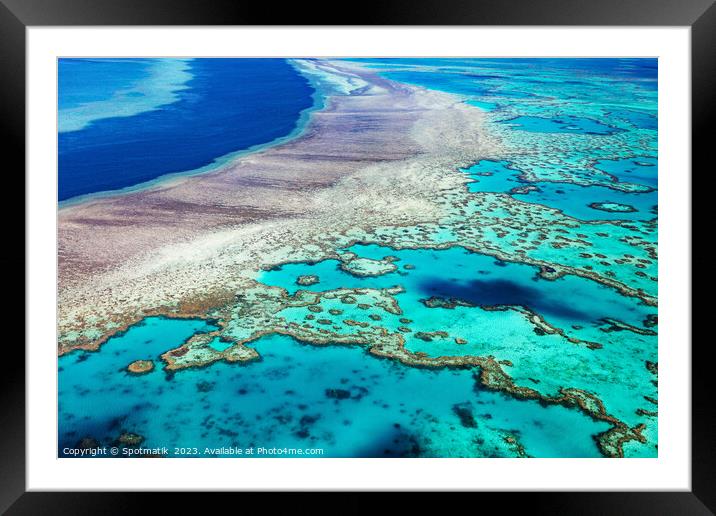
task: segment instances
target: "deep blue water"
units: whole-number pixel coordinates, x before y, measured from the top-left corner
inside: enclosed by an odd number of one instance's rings
[[[312,106],[313,87],[284,59],[210,59],[191,60],[189,70],[193,77],[186,84],[186,89],[177,92],[178,101],[131,117],[116,117],[97,120],[82,130],[58,134],[59,162],[58,198],[62,201],[80,195],[124,188],[154,179],[164,174],[194,170],[210,164],[217,158],[288,135],[295,129],[302,111]],[[103,64],[96,61],[85,62],[86,69],[73,79],[60,76],[61,83],[84,77],[91,91],[89,96],[99,99],[110,97],[109,92],[101,93],[103,82],[108,90],[123,87],[143,73],[134,60],[128,60],[125,79],[113,77],[111,81],[91,82],[92,68],[96,67],[100,78],[104,77]],[[60,105],[71,105],[77,100],[60,98]]]

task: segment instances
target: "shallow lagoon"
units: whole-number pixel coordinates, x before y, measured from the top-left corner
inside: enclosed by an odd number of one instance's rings
[[[651,375],[644,366],[646,360],[657,361],[656,337],[639,335],[626,331],[609,331],[603,319],[610,318],[641,328],[648,316],[656,313],[656,309],[585,278],[567,276],[554,281],[537,278],[537,268],[527,265],[501,262],[489,256],[469,252],[459,247],[443,250],[398,250],[376,245],[355,245],[348,250],[362,257],[379,260],[387,256],[398,257],[396,272],[369,278],[356,277],[341,270],[337,259],[312,264],[288,264],[263,274],[260,281],[284,288],[290,293],[306,288],[296,285],[297,276],[308,274],[318,275],[321,281],[308,289],[316,292],[341,288],[386,288],[400,285],[406,292],[395,295],[405,315],[388,317],[383,313],[380,325],[395,333],[407,325],[411,331],[405,335],[407,350],[425,352],[432,356],[453,355],[491,355],[513,362],[507,371],[519,385],[537,387],[543,394],[554,395],[561,386],[575,387],[598,393],[610,412],[628,422],[636,423],[635,410],[643,405],[643,395],[656,396],[656,390],[651,388]],[[461,299],[475,305],[502,305],[525,306],[544,317],[547,322],[567,332],[569,336],[603,345],[603,349],[593,350],[570,343],[558,335],[539,336],[523,314],[515,311],[485,311],[478,307],[428,308],[422,301],[433,296]],[[345,318],[370,323],[370,311],[341,306],[345,313],[331,320],[335,325]],[[288,308],[281,313],[289,321],[303,323],[307,311],[299,308]],[[432,332],[444,330],[449,336],[426,341],[416,337],[417,332]],[[410,318],[410,324],[401,324],[400,317]],[[466,340],[467,344],[456,344],[455,337]]]
[[[60,448],[74,446],[81,437],[91,436],[108,446],[124,430],[145,436],[144,447],[174,446],[200,448],[202,456],[205,447],[252,447],[323,448],[325,457],[369,457],[426,455],[449,456],[512,456],[516,454],[504,439],[508,435],[518,437],[528,453],[538,456],[599,456],[591,436],[608,428],[575,411],[560,407],[544,408],[532,401],[519,401],[475,387],[471,371],[433,371],[411,368],[370,356],[361,349],[337,346],[319,347],[302,344],[287,337],[271,336],[254,343],[263,360],[245,365],[220,363],[201,369],[181,371],[172,376],[159,369],[139,377],[121,372],[126,364],[139,357],[156,359],[161,352],[177,345],[194,332],[207,329],[204,322],[152,318],[107,342],[100,352],[79,352],[60,358]],[[456,404],[474,416],[475,426],[463,426],[455,408]],[[349,394],[330,397],[327,390]]]
[[[536,203],[560,210],[566,215],[582,220],[648,220],[656,217],[657,196],[656,191],[646,192],[626,192],[598,185],[582,185],[542,181],[534,183],[518,179],[522,172],[511,167],[509,162],[500,161],[483,160],[463,171],[474,180],[468,184],[468,189],[473,192],[485,192],[508,193],[514,188],[533,186],[537,189],[526,193],[510,193],[514,198],[525,202]],[[620,160],[613,162],[604,160],[597,163],[596,167],[622,180],[637,184],[644,182],[647,186],[656,186],[656,178],[654,173],[648,172],[644,173],[641,169],[655,167],[632,160]],[[633,207],[634,211],[623,212],[605,211],[592,205],[612,203]]]
[[[433,296],[456,297],[478,305],[525,305],[546,316],[567,317],[571,321],[590,321],[608,317],[620,319],[631,324],[639,324],[650,310],[634,298],[624,297],[614,290],[587,279],[569,275],[554,281],[539,279],[536,267],[522,264],[502,262],[490,256],[471,252],[459,247],[442,250],[396,250],[386,246],[358,244],[346,249],[362,257],[380,260],[387,256],[399,257],[397,272],[374,277],[360,277],[349,274],[340,269],[338,260],[327,260],[316,263],[285,264],[263,274],[260,279],[265,284],[283,287],[290,293],[307,289],[295,283],[299,275],[317,275],[321,281],[307,290],[322,291],[343,288],[388,288],[400,284],[408,292],[399,294],[401,305],[410,297],[410,305],[404,308],[406,313],[423,306],[419,299]],[[563,304],[564,298],[578,298],[580,302],[578,307]]]
[[[657,159],[653,157],[644,156],[639,157],[615,160],[601,160],[595,163],[594,167],[599,170],[606,172],[616,177],[619,181],[643,184],[656,188],[658,183],[658,163]]]

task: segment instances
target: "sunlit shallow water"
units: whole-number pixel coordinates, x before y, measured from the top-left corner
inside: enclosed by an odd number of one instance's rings
[[[220,447],[305,449],[321,448],[325,457],[456,456],[512,456],[503,437],[517,435],[529,454],[540,456],[598,456],[598,451],[590,436],[607,428],[579,413],[560,407],[544,408],[532,401],[519,401],[476,387],[471,371],[427,371],[372,357],[359,348],[318,347],[302,344],[283,336],[266,337],[255,343],[263,361],[243,365],[220,363],[204,369],[182,371],[170,376],[160,369],[139,377],[124,372],[127,363],[139,357],[155,359],[166,348],[174,346],[205,325],[199,322],[154,318],[109,341],[99,353],[78,352],[60,359],[60,449],[74,446],[83,437],[91,436],[109,447],[123,430],[144,435],[143,447],[169,447],[169,456],[189,452],[173,448],[196,448],[199,455],[210,456]],[[456,411],[456,404],[473,414],[476,426],[464,426]],[[330,397],[327,392],[341,393]]]

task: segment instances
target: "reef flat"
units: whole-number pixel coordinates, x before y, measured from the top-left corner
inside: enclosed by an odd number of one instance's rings
[[[510,90],[481,91],[478,95],[401,80],[390,73],[438,74],[444,64],[299,60],[292,63],[311,80],[324,99],[301,135],[286,143],[241,157],[218,171],[166,181],[144,190],[83,202],[59,210],[59,353],[65,371],[75,356],[102,356],[105,346],[117,346],[147,320],[184,321],[189,334],[152,344],[153,353],[122,349],[122,369],[135,364],[128,380],[154,383],[164,374],[173,384],[204,370],[227,376],[224,367],[268,368],[275,339],[291,339],[325,352],[330,348],[362,348],[370,360],[381,359],[402,370],[431,371],[462,394],[441,405],[429,431],[417,432],[426,415],[398,423],[401,456],[589,456],[582,443],[604,457],[657,455],[657,254],[656,183],[645,169],[654,167],[655,133],[648,115],[610,106],[615,119],[599,117],[588,102],[578,114],[561,114],[560,96],[521,99],[521,109],[504,103]],[[534,426],[513,419],[489,423],[474,411],[492,393],[508,398],[506,413],[561,414],[561,422],[573,421],[574,435],[560,435],[572,448],[548,449],[538,443],[550,425],[534,414]],[[332,444],[335,456],[365,456],[342,448],[340,440],[318,437],[319,418],[300,414],[281,415],[298,426],[276,440]],[[371,395],[335,378],[315,395],[332,403],[361,403]],[[122,431],[159,446],[140,418]],[[313,363],[314,357],[291,347],[294,363]],[[625,81],[621,96],[634,103],[633,83]],[[192,439],[203,443],[213,431],[209,425]],[[459,425],[462,439],[448,439],[450,425]],[[453,70],[474,70],[480,63],[452,64]],[[333,351],[337,363],[352,362],[342,351]],[[474,400],[464,393],[465,381],[474,391]],[[423,381],[411,376],[414,389]]]

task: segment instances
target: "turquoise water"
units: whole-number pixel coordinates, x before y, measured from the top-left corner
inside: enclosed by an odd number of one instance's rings
[[[658,161],[653,157],[645,156],[625,159],[611,160],[603,160],[599,161],[594,165],[596,169],[606,172],[616,177],[618,181],[642,184],[656,188],[658,181]]]
[[[504,120],[503,123],[507,124],[513,128],[519,130],[542,133],[570,133],[591,134],[606,135],[613,134],[621,130],[609,126],[592,119],[569,116],[550,118],[545,118],[533,116],[520,116],[510,119]]]
[[[111,339],[99,353],[81,352],[60,358],[60,449],[73,446],[81,438],[90,435],[108,447],[123,430],[144,436],[143,448],[169,446],[169,455],[181,455],[173,447],[184,448],[185,455],[196,447],[200,456],[210,456],[205,448],[236,447],[286,448],[291,456],[291,449],[322,448],[324,457],[388,457],[424,455],[450,456],[507,456],[503,435],[516,434],[529,452],[541,456],[598,457],[598,451],[589,436],[605,430],[607,425],[596,423],[581,414],[558,406],[545,409],[535,402],[518,401],[493,392],[475,389],[471,371],[424,371],[371,357],[358,348],[307,346],[286,337],[266,337],[254,344],[264,360],[246,365],[217,364],[209,368],[181,371],[170,377],[160,369],[139,377],[121,372],[127,363],[137,358],[154,358],[166,348],[176,346],[195,331],[207,328],[201,322],[151,318],[122,336]],[[476,427],[464,427],[455,411],[456,404],[475,415]],[[346,397],[326,395],[329,390],[346,391]],[[580,438],[567,440],[560,438],[567,432]]]
[[[625,120],[631,124],[634,128],[656,130],[658,129],[657,117],[652,113],[634,110],[623,109],[610,112],[610,116]]]
[[[585,186],[568,183],[539,182],[534,183],[520,179],[521,171],[510,168],[511,163],[483,160],[463,171],[475,181],[468,184],[468,189],[473,192],[485,192],[508,193],[514,188],[532,185],[537,189],[526,193],[512,193],[513,198],[530,203],[537,203],[560,210],[567,215],[582,220],[648,220],[656,217],[655,210],[658,200],[656,191],[640,193],[628,193],[604,186],[595,185]],[[654,165],[631,160],[620,160],[615,162],[603,161],[597,162],[595,167],[616,176],[620,181],[636,183],[656,187],[656,170],[646,172],[642,169],[656,169]],[[632,207],[636,211],[628,213],[618,213],[606,211],[592,207],[596,203],[617,203]]]
[[[657,200],[656,192],[644,193],[626,193],[610,188],[599,186],[581,186],[568,184],[550,183],[539,183],[539,190],[524,194],[513,195],[517,199],[527,202],[537,203],[558,209],[570,216],[583,220],[647,220],[655,218],[656,214]],[[595,203],[617,203],[632,207],[636,211],[629,213],[619,213],[606,211],[590,207]]]
[[[322,291],[344,288],[389,288],[400,284],[408,292],[396,295],[405,312],[427,316],[419,299],[435,296],[459,298],[478,305],[526,305],[549,318],[553,317],[569,325],[595,322],[605,317],[616,318],[632,324],[640,324],[647,314],[655,311],[643,305],[636,299],[623,296],[614,290],[587,279],[569,275],[554,281],[537,277],[538,269],[529,265],[503,262],[492,257],[458,248],[442,250],[396,250],[389,247],[358,244],[346,249],[366,258],[381,259],[387,256],[399,257],[398,271],[375,277],[359,277],[343,271],[336,260],[327,260],[313,264],[286,264],[277,269],[265,272],[260,278],[263,283],[284,288],[290,293],[308,289],[295,283],[299,275],[317,275],[321,281],[307,290]],[[564,297],[581,300],[578,306],[564,305]]]
[[[480,108],[489,111],[497,109],[500,105],[494,102],[490,102],[475,100],[467,100],[466,103]]]
[[[380,325],[392,331],[399,331],[401,317],[408,317],[414,321],[406,325],[413,331],[405,335],[407,348],[413,351],[422,351],[434,356],[449,355],[493,355],[512,361],[515,365],[507,371],[522,385],[532,385],[532,378],[540,379],[540,390],[545,394],[556,394],[558,387],[567,385],[599,393],[611,411],[629,421],[635,421],[634,412],[643,402],[642,395],[634,388],[644,380],[649,384],[649,374],[643,366],[644,360],[656,361],[655,337],[636,335],[630,332],[605,332],[604,318],[615,319],[640,328],[649,314],[655,314],[657,310],[588,279],[569,276],[554,281],[538,279],[536,268],[526,265],[500,262],[491,257],[457,248],[437,251],[423,250],[397,250],[375,245],[356,245],[349,249],[362,257],[380,259],[389,255],[398,257],[399,271],[374,278],[358,278],[339,269],[335,261],[328,260],[315,265],[290,264],[264,274],[261,281],[296,292],[295,278],[305,274],[317,274],[321,280],[309,290],[321,291],[343,288],[386,288],[399,285],[406,291],[395,296],[405,315],[388,317],[384,314]],[[601,343],[604,348],[595,350],[567,343],[561,337],[537,335],[532,327],[520,313],[484,311],[478,307],[428,308],[420,301],[434,296],[460,299],[475,305],[521,305],[541,314],[547,322],[582,340]],[[347,311],[338,318],[368,322],[370,313],[357,308],[342,308]],[[447,331],[450,337],[426,342],[415,336],[417,332],[439,331]],[[284,311],[288,320],[301,320],[306,311],[291,308]],[[467,344],[457,345],[453,337],[465,338]]]

